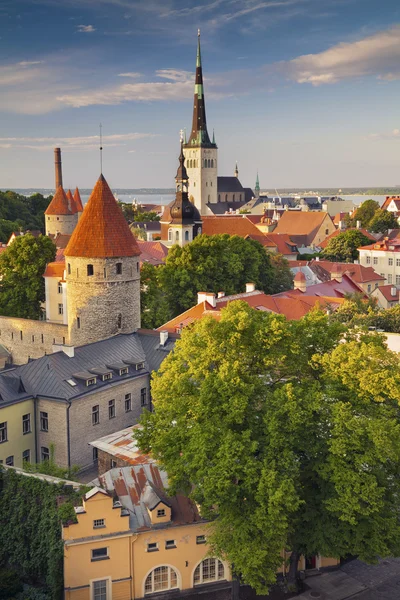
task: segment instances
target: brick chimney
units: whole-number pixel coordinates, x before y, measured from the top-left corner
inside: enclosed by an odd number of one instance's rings
[[[54,148],[54,152],[55,172],[55,189],[57,190],[59,186],[63,186],[62,177],[62,172],[61,153],[61,149],[59,148]]]

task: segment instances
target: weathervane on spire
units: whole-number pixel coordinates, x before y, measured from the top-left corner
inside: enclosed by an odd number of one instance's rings
[[[200,37],[200,28],[198,28],[198,37]]]
[[[184,139],[184,131],[182,128],[180,131],[180,143],[183,143]]]

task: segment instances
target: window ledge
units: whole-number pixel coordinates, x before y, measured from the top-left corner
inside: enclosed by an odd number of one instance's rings
[[[110,558],[108,555],[107,557],[103,557],[91,558],[91,562],[95,562],[105,560],[109,560]]]
[[[172,546],[166,546],[165,548],[166,550],[178,548],[176,547],[178,546],[174,545]]]
[[[106,525],[103,525],[99,526],[94,526],[93,529],[101,529],[106,528]]]
[[[158,548],[155,548],[151,549],[147,549],[147,552],[158,552],[159,550]]]

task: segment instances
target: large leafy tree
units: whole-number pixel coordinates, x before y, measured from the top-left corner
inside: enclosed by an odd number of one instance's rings
[[[160,282],[160,277],[162,266],[156,266],[145,262],[141,268],[141,326],[150,329],[156,328],[169,320],[171,315],[168,303]]]
[[[354,262],[358,257],[358,248],[372,243],[370,239],[364,235],[361,231],[352,229],[343,232],[331,239],[321,255],[327,260],[343,262]]]
[[[47,264],[55,259],[56,248],[51,239],[46,236],[40,236],[36,238],[29,233],[16,239],[0,256],[0,314],[4,316],[10,316],[35,319],[39,318],[42,312],[41,305],[45,298],[45,292],[43,275]]]
[[[375,233],[386,233],[389,229],[393,229],[398,228],[398,222],[396,216],[391,212],[382,209],[378,209],[375,213],[368,225],[369,230]]]
[[[199,504],[203,515],[211,519],[209,536],[212,552],[233,564],[237,573],[261,594],[276,580],[276,570],[282,563],[282,549],[290,551],[291,576],[295,572],[299,556],[319,554],[337,557],[356,553],[362,560],[373,561],[377,556],[400,555],[400,410],[400,361],[397,355],[388,351],[379,335],[360,331],[353,334],[318,311],[309,314],[300,321],[288,322],[281,316],[254,310],[242,302],[232,302],[222,313],[220,322],[208,317],[183,330],[182,337],[153,378],[152,391],[155,412],[142,415],[142,430],[135,433],[142,451],[151,452],[169,473],[170,492],[185,491]]]
[[[270,256],[261,245],[256,241],[226,234],[210,236],[202,235],[195,238],[193,242],[183,247],[176,245],[172,247],[166,259],[166,265],[162,268],[161,281],[173,314],[178,314],[194,305],[197,300],[197,291],[215,292],[224,291],[227,295],[245,291],[245,286],[247,282],[255,283],[257,288],[268,293],[272,292],[275,281],[275,272]]]
[[[374,200],[370,199],[365,201],[358,207],[356,212],[353,218],[353,223],[355,226],[357,221],[360,221],[362,227],[367,228],[371,220],[374,216],[376,212],[380,207],[378,202]]]

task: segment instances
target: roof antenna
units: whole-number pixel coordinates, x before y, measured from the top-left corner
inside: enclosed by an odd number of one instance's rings
[[[102,174],[102,153],[103,149],[102,142],[102,126],[101,122],[99,126],[100,132],[100,164],[101,176]]]

